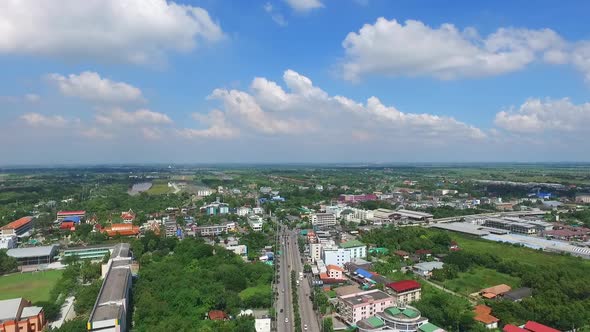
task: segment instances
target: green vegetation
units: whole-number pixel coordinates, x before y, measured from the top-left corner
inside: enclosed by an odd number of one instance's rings
[[[15,271],[18,265],[16,259],[7,255],[7,250],[5,249],[0,249],[0,276],[7,273],[14,271]]]
[[[168,187],[168,181],[166,180],[154,180],[151,187],[150,188],[147,192],[148,194],[153,195],[161,195],[166,194],[172,192],[172,188]]]
[[[248,264],[231,252],[219,247],[214,247],[194,239],[183,239],[174,248],[174,252],[166,255],[144,252],[141,259],[143,262],[139,280],[134,287],[135,312],[134,313],[135,331],[195,331],[252,331],[254,323],[252,316],[228,321],[213,321],[204,319],[210,310],[222,310],[229,315],[236,316],[243,309],[255,307],[267,308],[272,294],[268,291],[273,275],[273,268],[261,263]],[[161,246],[154,238],[147,241],[147,247],[157,248]],[[268,294],[268,299],[263,298],[262,294]],[[142,243],[137,242],[135,246],[140,247]],[[156,251],[168,250],[163,248]]]
[[[481,267],[477,267],[469,270],[468,272],[459,272],[458,277],[450,280],[446,280],[444,283],[444,287],[464,295],[468,295],[478,291],[483,288],[494,286],[500,284],[506,284],[516,289],[520,283],[520,279],[509,275],[498,272],[494,270]]]
[[[0,277],[0,300],[21,297],[25,298],[33,302],[46,301],[50,299],[50,295],[51,289],[55,286],[62,275],[62,271],[58,270],[51,270],[47,271],[22,273],[17,273]]]
[[[296,332],[300,332],[302,331],[300,311],[299,312],[298,290],[297,279],[297,275],[296,273],[293,269],[290,274],[291,281],[292,299],[293,308],[294,314],[294,321],[292,322],[294,325],[294,329]]]

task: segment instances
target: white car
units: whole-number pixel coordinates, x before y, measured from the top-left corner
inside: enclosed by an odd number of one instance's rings
[[[288,318],[286,316],[285,321],[285,323],[288,323]]]
[[[307,331],[308,329],[307,324],[304,324],[304,330]]]

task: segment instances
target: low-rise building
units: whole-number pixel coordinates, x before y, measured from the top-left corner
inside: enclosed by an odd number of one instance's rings
[[[19,267],[25,266],[36,265],[48,264],[52,262],[57,253],[57,245],[49,245],[51,246],[29,247],[8,249],[7,255],[17,259]]]
[[[233,252],[237,255],[241,256],[242,257],[247,257],[248,252],[247,247],[246,245],[229,245],[224,248],[226,249]]]
[[[376,315],[360,321],[356,324],[359,332],[441,332],[445,332],[445,330],[431,323],[429,323],[427,318],[422,316],[419,310],[410,306],[398,307],[392,306],[377,314]]]
[[[263,226],[264,222],[263,223],[263,218],[257,215],[253,215],[248,217],[248,223],[252,230],[256,232],[259,232],[263,230]]]
[[[327,227],[334,226],[337,224],[336,217],[334,214],[330,213],[317,213],[311,215],[311,219],[312,225],[316,228],[323,228]]]
[[[395,305],[401,306],[420,300],[421,296],[421,284],[414,280],[403,280],[401,281],[393,282],[386,285],[393,297]]]
[[[61,211],[57,212],[57,221],[60,222],[67,218],[76,217],[81,219],[85,219],[86,217],[86,211],[82,210],[78,210],[74,211]]]
[[[238,207],[236,211],[236,214],[239,216],[246,216],[252,213],[252,209],[249,207]]]
[[[33,227],[34,218],[31,216],[27,216],[11,222],[4,226],[0,227],[0,236],[10,236],[15,235],[13,236],[19,237],[26,236]]]
[[[496,329],[498,326],[499,319],[491,315],[492,309],[486,305],[480,304],[474,308],[475,315],[473,319],[481,323],[488,329]]]
[[[360,320],[365,319],[385,310],[385,309],[394,305],[394,299],[388,294],[379,290],[372,290],[338,297],[338,304],[340,315],[347,323],[354,324]]]
[[[327,268],[327,274],[329,278],[334,279],[344,279],[344,269],[336,265],[329,265],[325,268]]]
[[[413,272],[418,275],[428,278],[428,277],[432,276],[432,271],[435,269],[442,269],[444,264],[443,262],[431,261],[433,262],[425,262],[414,264],[412,267]]]
[[[17,239],[16,235],[0,235],[0,249],[10,249],[15,248],[17,243]]]
[[[5,332],[36,332],[44,330],[46,324],[43,307],[32,306],[30,301],[22,298],[13,298],[15,299],[0,300],[0,331]]]
[[[575,201],[578,203],[590,203],[590,193],[577,193],[575,197]]]
[[[505,284],[501,284],[499,285],[498,285],[486,288],[483,289],[479,292],[481,296],[487,299],[493,299],[510,291],[511,287]]]
[[[227,222],[227,223],[215,225],[206,225],[195,227],[195,234],[199,236],[216,236],[220,235],[224,233],[232,232],[236,230],[236,222]]]

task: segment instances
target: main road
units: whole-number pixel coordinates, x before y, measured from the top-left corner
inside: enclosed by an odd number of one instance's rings
[[[288,230],[287,228],[283,227],[280,232],[279,240],[282,253],[280,257],[279,270],[280,276],[277,285],[277,289],[279,293],[278,299],[276,303],[276,309],[278,314],[277,327],[277,331],[283,331],[288,332],[295,331],[294,324],[294,319],[291,277],[291,271],[295,271],[296,277],[299,278],[300,272],[303,272],[303,265],[298,247],[297,236],[297,232]],[[297,289],[301,320],[301,329],[304,330],[306,326],[308,331],[320,331],[319,325],[309,296],[312,290],[308,279],[304,278],[299,281]]]

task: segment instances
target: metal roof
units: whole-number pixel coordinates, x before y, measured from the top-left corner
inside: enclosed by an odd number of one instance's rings
[[[7,320],[12,320],[17,318],[18,312],[20,305],[23,300],[22,298],[14,298],[16,299],[12,299],[4,300],[0,301],[0,322]]]
[[[7,252],[8,255],[15,258],[24,258],[35,257],[50,256],[54,254],[57,248],[57,245],[53,245],[49,246],[32,247],[22,248],[17,248],[9,249]]]

